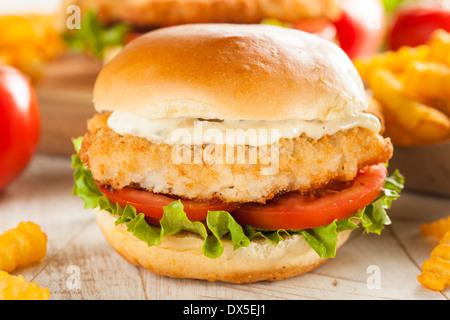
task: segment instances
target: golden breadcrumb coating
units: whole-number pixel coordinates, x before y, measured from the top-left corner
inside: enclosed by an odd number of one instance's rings
[[[196,23],[258,23],[266,17],[288,22],[296,22],[300,20],[318,18],[325,18],[334,21],[340,17],[341,11],[336,0],[317,0],[313,1],[303,0],[186,0],[135,0],[131,1],[117,0],[65,0],[66,4],[65,8],[70,4],[76,4],[84,11],[95,7],[98,11],[100,20],[105,23],[111,23],[119,21],[124,21],[135,27],[160,27],[183,24]]]
[[[189,199],[206,200],[215,199],[226,202],[256,202],[263,203],[280,193],[294,191],[309,193],[322,187],[332,181],[346,181],[354,179],[358,171],[363,167],[389,161],[394,149],[389,141],[378,134],[363,128],[356,128],[344,131],[316,140],[303,136],[297,138],[280,140],[276,159],[271,157],[270,151],[266,157],[258,153],[257,163],[249,160],[244,163],[237,161],[224,161],[220,163],[210,161],[204,156],[199,163],[180,163],[173,160],[174,146],[154,143],[142,138],[126,135],[119,135],[106,125],[108,114],[94,116],[88,123],[89,132],[85,135],[79,155],[81,159],[92,172],[94,179],[103,185],[118,189],[128,186],[136,187],[157,193],[169,194]],[[195,151],[204,151],[208,147],[204,145],[200,150],[191,147],[193,152],[190,160],[194,159]],[[246,145],[245,149],[247,156],[250,150]]]

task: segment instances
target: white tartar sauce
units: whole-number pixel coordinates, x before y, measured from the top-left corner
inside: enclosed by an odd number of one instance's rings
[[[375,132],[380,132],[381,125],[377,117],[368,113],[361,113],[349,118],[326,121],[308,120],[278,120],[274,121],[262,120],[215,120],[183,118],[148,119],[123,111],[113,111],[108,120],[107,125],[117,133],[123,135],[127,134],[143,138],[156,143],[162,143],[171,145],[178,144],[188,144],[199,145],[212,143],[216,144],[260,146],[273,144],[283,138],[289,139],[298,137],[303,134],[310,138],[317,140],[326,135],[332,135],[339,131],[359,127],[365,128]]]

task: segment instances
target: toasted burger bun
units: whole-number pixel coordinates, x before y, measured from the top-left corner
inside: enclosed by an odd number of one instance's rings
[[[368,105],[366,93],[361,78],[347,55],[334,43],[301,31],[268,25],[224,25],[220,24],[204,25],[199,24],[170,27],[150,32],[134,40],[103,68],[97,79],[94,89],[94,104],[97,111],[125,111],[149,119],[184,117],[235,120],[283,120],[292,119],[325,121],[346,118],[367,109]]]
[[[123,224],[115,226],[116,217],[104,210],[95,210],[95,215],[98,225],[109,243],[124,259],[133,264],[141,266],[158,275],[180,278],[202,279],[210,281],[219,281],[235,283],[249,283],[261,281],[273,281],[288,278],[308,272],[324,263],[328,259],[320,258],[301,235],[294,235],[275,245],[268,243],[265,239],[253,240],[249,247],[242,247],[235,251],[231,242],[225,239],[221,240],[225,252],[218,258],[213,259],[205,256],[202,252],[203,239],[191,233],[186,232],[171,236],[164,237],[160,245],[149,247],[145,242],[140,240],[130,233]],[[336,250],[342,246],[348,238],[351,230],[339,233]]]

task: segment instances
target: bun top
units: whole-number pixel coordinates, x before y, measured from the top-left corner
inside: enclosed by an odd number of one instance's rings
[[[97,111],[125,111],[148,119],[171,118],[193,118],[239,120],[330,120],[346,118],[367,109],[367,98],[361,78],[347,55],[334,43],[301,31],[281,27],[265,25],[198,24],[163,28],[148,33],[132,41],[102,69],[96,81],[94,89],[94,104]]]

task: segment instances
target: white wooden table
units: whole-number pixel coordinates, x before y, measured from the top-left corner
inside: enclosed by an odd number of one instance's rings
[[[338,253],[336,257],[310,273],[282,281],[240,285],[194,280],[173,279],[154,275],[123,260],[108,244],[99,230],[91,212],[83,209],[82,201],[72,195],[72,170],[70,166],[70,157],[38,154],[23,175],[0,195],[0,233],[17,226],[20,221],[32,221],[39,224],[48,237],[47,256],[43,261],[14,271],[15,275],[22,274],[28,281],[35,281],[42,287],[48,287],[51,293],[50,299],[156,299],[172,300],[183,299],[197,300],[202,299],[263,300],[334,299],[343,300],[360,299],[445,300],[450,298],[450,287],[440,293],[423,288],[417,280],[422,263],[427,259],[438,241],[421,235],[419,229],[421,223],[431,221],[450,215],[450,199],[405,193],[395,203],[389,214],[393,223],[384,230],[381,236],[363,234],[360,229],[353,232],[350,239]]]

